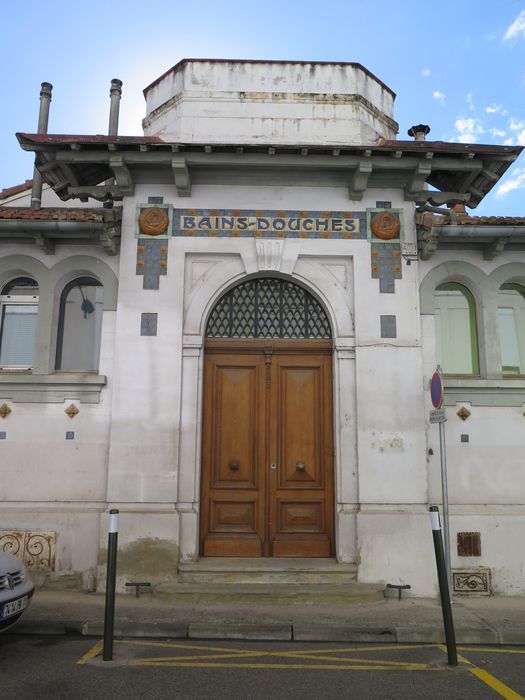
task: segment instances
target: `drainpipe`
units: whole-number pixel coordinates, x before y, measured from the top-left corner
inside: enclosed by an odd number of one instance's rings
[[[41,83],[40,100],[40,104],[37,134],[46,134],[48,129],[48,120],[53,85],[47,82]],[[31,197],[31,209],[37,210],[41,208],[42,185],[43,183],[42,177],[35,164],[33,177],[33,181]]]
[[[108,132],[108,136],[117,136],[118,132],[119,110],[122,91],[122,81],[118,79],[112,79],[110,90],[110,110]],[[111,209],[114,203],[108,194],[108,198],[103,203],[103,208],[107,209]],[[114,179],[111,178],[106,181],[106,185],[110,186],[114,184]]]
[[[108,133],[109,136],[116,136],[118,133],[119,109],[122,90],[122,81],[118,79],[112,79],[110,91],[110,111]]]

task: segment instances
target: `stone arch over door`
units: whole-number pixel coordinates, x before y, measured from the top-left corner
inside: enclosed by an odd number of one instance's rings
[[[334,554],[334,492],[332,396],[332,334],[328,316],[318,301],[304,288],[289,280],[275,277],[257,277],[243,281],[226,292],[215,304],[206,326],[203,393],[200,550],[206,556],[257,556],[328,557]]]
[[[310,262],[305,259],[297,266],[297,274],[289,275],[261,271],[259,279],[272,277],[293,282],[310,293],[323,309],[328,319],[332,338],[327,339],[331,346],[327,354],[331,363],[333,400],[332,407],[332,424],[338,427],[334,430],[333,469],[335,495],[332,499],[334,507],[335,532],[332,537],[331,551],[341,562],[354,562],[356,555],[356,513],[358,509],[358,489],[356,437],[357,430],[355,384],[355,344],[353,324],[353,289],[339,288],[327,276],[320,259]],[[230,289],[256,277],[243,274],[243,263],[232,255],[225,264],[216,266],[201,288],[191,289],[185,309],[183,328],[181,404],[182,410],[178,458],[179,470],[176,508],[179,516],[179,544],[181,561],[190,561],[198,558],[201,550],[200,536],[202,428],[204,386],[205,330],[213,308]]]

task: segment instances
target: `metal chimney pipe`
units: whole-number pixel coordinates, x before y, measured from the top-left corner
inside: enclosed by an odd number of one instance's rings
[[[118,79],[112,79],[110,91],[110,111],[109,120],[108,135],[112,136],[116,136],[118,133],[119,109],[123,82]]]
[[[424,141],[426,136],[431,130],[429,126],[424,124],[420,124],[411,127],[407,132],[408,135],[413,137],[415,141],[421,142]]]
[[[38,122],[38,128],[37,133],[42,134],[47,133],[48,127],[49,112],[53,85],[47,82],[41,83],[40,100],[40,104]],[[37,210],[41,208],[42,185],[43,181],[41,176],[35,165],[34,169],[32,190],[31,197],[31,209]]]

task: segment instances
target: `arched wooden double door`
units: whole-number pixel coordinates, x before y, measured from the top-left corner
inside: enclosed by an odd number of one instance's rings
[[[326,557],[333,555],[334,512],[332,390],[332,342],[329,322],[320,304],[303,288],[284,280],[263,278],[243,283],[222,297],[211,314],[207,329],[204,375],[201,524],[201,552],[207,556],[237,556]]]

